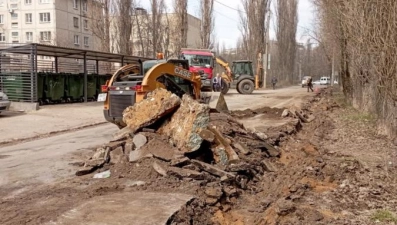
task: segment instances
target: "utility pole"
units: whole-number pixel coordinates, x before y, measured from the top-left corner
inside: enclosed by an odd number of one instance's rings
[[[335,72],[334,65],[334,51],[332,51],[332,64],[331,79],[331,86],[333,86],[334,82],[334,76]]]
[[[263,81],[263,88],[266,88],[267,79],[267,75],[269,59],[269,47],[270,31],[269,33],[270,17],[271,12],[270,9],[270,3],[267,12],[268,12],[266,24],[266,28],[265,43],[265,52],[264,56],[266,57],[262,57],[263,63],[264,78]]]
[[[301,60],[298,65],[299,65],[299,79],[301,82],[302,78],[302,65]]]

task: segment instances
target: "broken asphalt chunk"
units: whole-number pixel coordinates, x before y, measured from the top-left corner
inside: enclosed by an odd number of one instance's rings
[[[88,166],[86,167],[81,168],[77,171],[76,171],[75,175],[77,176],[81,176],[89,174],[95,171],[98,167],[94,166]]]
[[[191,162],[195,165],[199,167],[200,169],[205,171],[215,176],[220,177],[235,178],[235,175],[231,173],[227,172],[209,164],[207,164],[207,163],[192,159]]]
[[[181,99],[176,95],[162,88],[158,88],[148,93],[147,98],[142,100],[127,108],[123,112],[123,120],[125,124],[129,127],[132,133],[134,133],[140,129],[151,125],[160,119],[173,112],[178,108],[181,103]]]
[[[170,137],[170,142],[179,149],[184,152],[192,152],[198,150],[201,146],[203,139],[200,135],[201,130],[205,129],[209,122],[209,106],[205,104],[201,104],[188,95],[183,95],[181,104],[169,121],[159,128],[158,132],[166,136]]]
[[[190,163],[190,159],[184,156],[180,156],[180,157],[173,158],[171,161],[171,166],[176,166],[181,167],[186,165]]]
[[[134,142],[135,149],[139,149],[147,143],[147,137],[142,134],[139,133],[135,135],[134,136],[132,140],[133,144]]]
[[[110,153],[110,162],[115,164],[120,163],[126,161],[126,156],[124,154],[122,146],[120,146],[118,147],[112,151]]]
[[[235,142],[231,145],[233,145],[233,147],[240,151],[241,154],[247,155],[251,152],[249,151],[247,146],[243,144],[238,142]]]
[[[126,141],[116,141],[114,142],[110,142],[105,145],[105,146],[110,148],[109,150],[111,151],[121,146],[124,146],[125,142]]]
[[[216,128],[217,127],[208,127],[208,128],[215,136],[215,138],[219,144],[223,145],[228,158],[228,162],[230,163],[234,163],[239,161],[239,158],[237,154],[232,148],[229,143],[223,136]]]
[[[277,168],[269,161],[267,160],[263,160],[261,163],[264,170],[268,172],[277,172]]]
[[[131,151],[129,154],[129,162],[136,162],[144,158],[149,158],[153,157],[153,155],[145,150],[141,149],[139,149],[137,150]]]
[[[203,174],[194,170],[186,169],[175,167],[172,167],[168,168],[167,174],[174,176],[180,179],[185,178],[191,178],[197,180],[203,180],[204,178]]]
[[[215,135],[211,131],[207,129],[203,129],[199,134],[201,138],[209,142],[214,142]]]
[[[167,176],[167,172],[163,167],[158,164],[159,163],[154,162],[152,166],[153,166],[153,168],[156,172],[162,176],[166,177]]]
[[[118,141],[122,141],[127,139],[131,137],[132,130],[128,127],[124,127],[124,128],[120,130],[114,135],[112,140],[111,141],[111,142]]]

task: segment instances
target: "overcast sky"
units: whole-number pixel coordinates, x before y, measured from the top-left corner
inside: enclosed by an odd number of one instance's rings
[[[237,40],[240,35],[239,24],[239,13],[237,10],[239,6],[242,10],[241,0],[215,0],[214,6],[215,22],[215,29],[216,37],[221,43],[225,43],[226,47],[229,48],[234,47]],[[310,0],[299,0],[298,10],[299,20],[298,24],[297,41],[301,42],[305,42],[307,40],[307,36],[304,36],[305,32],[305,28],[311,30],[314,17],[313,11],[313,7]],[[188,0],[188,13],[198,17],[199,13],[199,4],[200,0]],[[274,24],[274,14],[273,12],[271,23],[271,29],[270,33],[271,39],[275,39]],[[140,0],[140,4],[145,8],[148,9],[150,8],[150,4],[148,0]],[[165,0],[169,11],[172,11],[172,4],[173,0]],[[274,5],[270,8],[274,13]],[[274,2],[276,0],[271,0]],[[230,7],[223,6],[225,5]]]

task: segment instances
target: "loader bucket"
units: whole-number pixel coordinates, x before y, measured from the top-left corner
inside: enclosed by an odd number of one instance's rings
[[[223,94],[222,92],[201,92],[201,96],[200,97],[202,101],[204,103],[209,105],[210,109],[218,111],[218,112],[229,113],[229,110]]]

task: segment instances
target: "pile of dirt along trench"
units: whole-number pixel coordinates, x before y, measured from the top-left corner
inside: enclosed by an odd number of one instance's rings
[[[288,109],[268,109],[219,113],[210,112],[208,105],[201,104],[186,95],[181,98],[163,89],[156,89],[144,100],[126,109],[123,118],[128,126],[115,134],[112,141],[95,150],[93,154],[75,174],[79,176],[95,173],[110,173],[109,181],[133,190],[165,191],[191,194],[196,197],[169,219],[168,224],[328,224],[335,220],[330,209],[321,209],[325,199],[317,199],[316,195],[336,189],[343,178],[339,170],[322,155],[318,147],[309,142],[307,136],[324,135],[330,127],[317,134],[313,134],[313,127],[324,125],[318,119],[327,110],[338,107],[334,102],[324,101],[329,93],[326,89],[315,95],[300,107],[295,107]],[[269,113],[271,117],[290,120],[285,124],[275,128],[268,134],[254,131],[246,128],[237,120],[236,116],[240,118],[261,113]],[[128,186],[124,181],[129,180]]]

